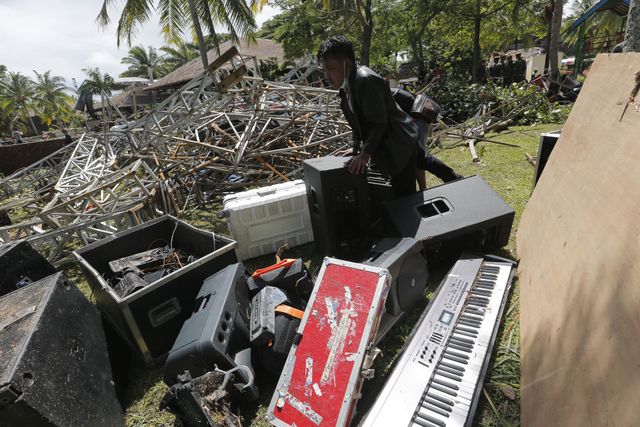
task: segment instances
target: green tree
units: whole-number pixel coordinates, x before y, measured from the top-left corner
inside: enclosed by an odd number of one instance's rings
[[[180,39],[170,45],[161,47],[160,50],[164,53],[163,58],[164,63],[168,71],[172,71],[192,60],[198,57],[198,49],[196,45]]]
[[[310,1],[296,0],[282,0],[275,3],[283,11],[263,24],[258,36],[278,41],[283,47],[286,58],[294,60],[309,54],[315,54],[320,43],[331,35],[343,34],[353,39],[355,34],[346,33],[338,12],[327,10]]]
[[[87,76],[88,78],[84,80],[78,89],[78,91],[94,95],[101,94],[103,91],[105,95],[110,96],[115,85],[113,78],[107,73],[101,73],[99,68],[94,68],[81,69]]]
[[[118,46],[124,38],[131,46],[131,39],[136,35],[138,27],[150,19],[152,9],[157,9],[160,13],[160,22],[165,40],[169,42],[178,40],[188,30],[195,32],[197,43],[204,68],[208,65],[205,39],[201,23],[202,21],[215,43],[217,49],[219,45],[219,40],[215,27],[215,23],[221,25],[227,29],[232,40],[237,42],[241,36],[253,39],[256,27],[254,14],[251,8],[255,10],[266,2],[259,0],[251,0],[249,5],[243,0],[156,0],[126,0],[119,19],[116,33]],[[110,19],[107,8],[113,4],[115,0],[104,0],[103,5],[97,18],[99,25],[104,26],[109,25]]]
[[[40,74],[34,70],[36,77],[34,92],[34,107],[38,112],[43,122],[49,126],[54,120],[66,121],[71,112],[69,102],[69,97],[66,93],[67,88],[63,77],[59,76],[52,76],[50,70]]]
[[[10,125],[17,126],[20,120],[23,124],[29,122],[35,134],[39,133],[38,132],[30,115],[34,105],[34,93],[35,87],[34,83],[29,77],[25,76],[18,72],[9,72],[0,83],[1,90],[0,93],[0,100],[4,112],[10,119]]]
[[[559,80],[559,72],[558,53],[560,42],[560,38],[564,0],[554,0],[553,18],[551,24],[551,32],[549,54],[549,61],[550,75],[552,80]]]
[[[360,32],[359,36],[360,44],[360,63],[364,65],[369,65],[371,52],[371,46],[374,27],[374,0],[320,0],[326,10],[341,12],[343,17],[344,28],[348,28],[350,19],[355,18],[355,23],[359,26]]]
[[[582,25],[586,25],[585,33],[585,37],[594,38],[609,38],[624,30],[625,26],[625,17],[616,14],[609,10],[594,14]],[[596,3],[596,0],[575,0],[570,7],[570,15],[563,21],[562,31],[563,41],[565,45],[574,45],[578,40],[579,33],[578,28],[570,29],[573,22],[581,16],[592,6]]]
[[[143,46],[136,46],[129,49],[128,55],[121,60],[121,63],[128,65],[128,69],[119,75],[122,77],[135,77],[148,78],[150,81],[163,76],[166,74],[166,68],[162,57],[158,55],[157,50],[150,46],[147,51]]]

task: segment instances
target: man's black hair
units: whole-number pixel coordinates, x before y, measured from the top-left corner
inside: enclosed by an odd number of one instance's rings
[[[351,62],[355,63],[355,57],[352,43],[344,36],[332,36],[320,45],[317,56],[318,61],[323,61],[330,57],[345,58],[349,59]]]

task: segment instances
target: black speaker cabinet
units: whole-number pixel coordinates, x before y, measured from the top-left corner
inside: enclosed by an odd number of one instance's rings
[[[31,427],[48,426],[117,426],[124,425],[121,409],[116,398],[100,317],[96,309],[62,273],[58,273],[0,298],[0,426],[27,426]]]
[[[328,156],[303,161],[303,167],[308,201],[315,242],[320,254],[325,256],[329,255],[348,259],[368,248],[370,232],[369,197],[366,174],[358,175],[351,175],[345,166],[347,158],[341,157]]]
[[[538,153],[536,163],[536,168],[534,176],[533,188],[535,187],[541,175],[552,152],[560,136],[560,131],[553,131],[555,132],[544,133],[540,134],[540,141],[538,149]]]
[[[4,295],[10,292],[51,275],[56,272],[55,268],[43,257],[26,241],[21,241],[7,244],[0,247],[0,296]]]
[[[389,224],[389,231],[403,237],[412,237],[423,242],[429,253],[438,252],[447,252],[451,249],[458,250],[477,248],[500,248],[508,243],[515,212],[487,183],[478,176],[472,176],[442,185],[386,203],[385,208]]]
[[[424,299],[424,292],[428,279],[428,273],[427,262],[421,251],[423,247],[421,242],[412,238],[385,238],[377,242],[361,262],[368,265],[387,269],[391,276],[392,282],[386,302],[385,310],[378,331],[375,343],[379,342],[399,319],[411,308]]]

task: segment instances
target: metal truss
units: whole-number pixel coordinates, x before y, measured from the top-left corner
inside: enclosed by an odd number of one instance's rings
[[[86,137],[83,135],[78,142],[57,182],[54,187],[55,191],[59,193],[72,193],[76,188],[94,180],[104,175],[114,164],[116,157],[109,143],[104,141],[100,136],[94,137]]]
[[[75,144],[69,144],[61,148],[53,153],[34,163],[17,171],[0,181],[0,198],[5,199],[14,195],[18,195],[25,191],[32,193],[36,192],[42,189],[46,191],[55,183],[75,149]],[[81,138],[84,137],[84,133]]]
[[[312,55],[308,55],[300,61],[282,78],[281,82],[299,85],[312,86],[323,86],[321,78],[319,78],[319,67],[316,58]]]
[[[116,129],[82,137],[76,144],[65,147],[52,155],[0,182],[0,209],[19,206],[30,215],[25,221],[0,228],[0,243],[23,238],[31,242],[53,262],[63,260],[71,250],[165,213],[180,214],[189,201],[206,193],[217,194],[300,177],[303,159],[328,154],[350,145],[351,132],[341,112],[335,91],[283,82],[268,82],[259,78],[256,58],[243,58],[233,49],[224,53],[204,72],[183,86],[145,116]],[[287,78],[296,83],[311,75],[314,63],[311,59]]]

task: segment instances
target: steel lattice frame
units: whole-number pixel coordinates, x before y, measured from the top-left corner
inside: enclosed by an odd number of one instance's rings
[[[0,208],[12,209],[19,206],[34,213],[27,221],[0,228],[0,242],[23,239],[31,242],[52,261],[62,260],[73,249],[165,213],[179,214],[192,190],[235,191],[249,185],[260,185],[299,177],[302,159],[331,153],[350,145],[351,132],[341,113],[335,91],[281,82],[267,82],[256,76],[257,64],[253,57],[253,76],[248,76],[247,60],[231,49],[214,62],[209,69],[186,84],[145,116],[119,129],[83,136],[77,143],[63,148],[50,156],[0,182]],[[299,81],[311,74],[300,70],[316,70],[312,60],[288,76],[289,81]],[[238,176],[241,180],[231,180],[229,176]]]

